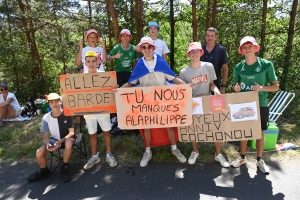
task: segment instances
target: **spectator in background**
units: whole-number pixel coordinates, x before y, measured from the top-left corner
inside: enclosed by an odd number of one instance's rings
[[[4,125],[3,124],[2,120],[5,118],[14,118],[19,116],[21,112],[21,108],[15,95],[12,93],[8,91],[8,87],[6,83],[4,82],[0,82],[0,122],[0,126]]]

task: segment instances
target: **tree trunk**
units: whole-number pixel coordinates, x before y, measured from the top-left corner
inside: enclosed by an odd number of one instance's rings
[[[217,6],[217,0],[213,0],[212,15],[212,19],[211,26],[216,28],[216,16],[217,8],[216,10]]]
[[[297,9],[298,4],[298,0],[293,0],[292,10],[290,13],[290,18],[288,36],[287,43],[285,51],[285,57],[284,62],[282,75],[281,80],[280,87],[282,90],[286,90],[286,85],[288,76],[289,68],[289,67],[291,63],[291,58],[293,39],[295,31],[295,20]]]
[[[119,30],[118,23],[117,14],[114,7],[114,0],[106,0],[106,3],[110,12],[112,18],[114,30],[114,36],[118,44],[120,42],[119,35]]]
[[[264,56],[265,48],[266,28],[266,24],[267,12],[267,8],[268,0],[263,0],[263,6],[262,19],[261,36],[260,49],[259,56],[262,57]]]
[[[112,34],[111,21],[111,17],[108,7],[108,5],[106,5],[107,16],[108,24],[108,33],[109,47],[110,51],[113,47],[112,40],[112,36],[111,32]],[[113,66],[114,60],[112,61],[107,63],[108,65],[108,69],[105,70],[109,71],[114,71],[114,67]],[[109,54],[109,51],[108,52]],[[109,69],[111,70],[108,70]]]
[[[206,19],[206,31],[210,26],[210,20],[211,12],[210,14],[211,10],[211,1],[209,0],[207,0],[207,4]]]
[[[144,25],[143,20],[143,0],[135,0],[136,8],[136,23],[137,37],[137,41],[141,41],[140,40],[143,36],[143,31],[144,33],[143,29]]]
[[[196,0],[192,0],[191,5],[192,3],[192,26],[193,34],[192,32],[193,38],[193,42],[196,42],[198,40],[197,35],[197,24],[196,9]]]

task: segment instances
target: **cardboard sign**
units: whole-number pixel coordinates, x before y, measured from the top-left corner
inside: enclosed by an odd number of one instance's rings
[[[202,103],[204,114],[197,114],[193,115],[193,122],[191,125],[178,127],[179,140],[182,142],[211,142],[234,141],[256,139],[261,138],[261,126],[258,99],[258,92],[245,92],[241,93],[234,93],[222,95],[224,97],[225,105],[224,110],[221,101],[215,99],[215,96],[198,97],[202,99]],[[216,105],[219,105],[220,109],[210,105],[211,102],[217,102]]]
[[[94,114],[107,113],[116,113],[115,95],[112,90],[117,87],[116,76],[116,72],[98,72],[95,73],[69,74],[60,76],[60,84],[63,91],[63,95],[62,95],[64,110],[65,115],[69,116],[78,115]]]
[[[150,128],[173,127],[188,125],[192,124],[192,107],[190,106],[192,102],[192,88],[188,85],[170,85],[166,86],[137,87],[127,88],[119,88],[116,96],[118,119],[118,126],[122,129],[146,129]]]

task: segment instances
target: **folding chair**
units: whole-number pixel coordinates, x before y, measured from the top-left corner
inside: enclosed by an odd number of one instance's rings
[[[276,93],[276,94],[273,98],[269,103],[268,106],[270,110],[269,115],[269,121],[275,124],[276,126],[276,121],[287,107],[293,99],[295,96],[295,94],[293,93],[282,91],[280,91]]]

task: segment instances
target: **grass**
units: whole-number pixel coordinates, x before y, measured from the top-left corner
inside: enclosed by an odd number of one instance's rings
[[[31,121],[17,122],[4,122],[3,126],[0,129],[0,160],[14,160],[16,161],[24,159],[35,159],[35,152],[42,143],[42,134],[39,132],[42,118],[42,116],[36,116]],[[128,134],[113,136],[112,141],[113,152],[119,163],[126,162],[139,162],[142,157],[144,144],[141,135],[130,132]],[[290,107],[281,118],[277,121],[280,132],[277,143],[285,143],[289,142],[295,144],[296,146],[300,146],[300,118],[300,103],[293,103],[297,106]],[[266,151],[264,154],[264,160],[279,160],[300,158],[300,151],[298,147],[296,150],[286,151]],[[168,146],[152,147],[153,156],[152,160],[156,162],[163,161],[178,161],[171,153],[169,144]],[[214,162],[214,147],[212,143],[199,143],[198,145],[200,153],[199,160],[201,162]],[[239,155],[238,151],[238,147],[229,143],[224,143],[222,150],[222,153],[231,161]],[[182,143],[178,142],[177,146],[187,158],[193,149],[189,143]],[[104,159],[105,147],[102,133],[98,137],[98,149],[100,153],[100,157]],[[256,151],[248,148],[247,158],[253,161],[256,157]],[[86,133],[85,137],[88,151],[90,151],[89,147],[88,136]],[[75,127],[78,133],[79,129]],[[300,101],[298,98],[296,102]]]

